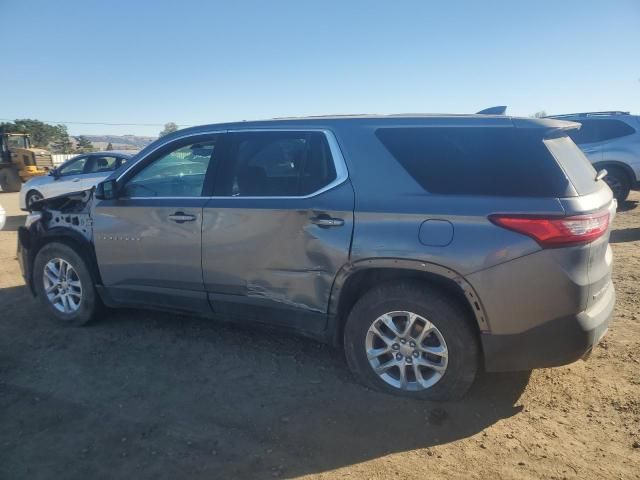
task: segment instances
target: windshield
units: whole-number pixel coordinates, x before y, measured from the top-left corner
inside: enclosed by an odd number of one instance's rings
[[[7,135],[7,143],[10,149],[17,148],[29,148],[29,142],[28,137],[19,135]]]

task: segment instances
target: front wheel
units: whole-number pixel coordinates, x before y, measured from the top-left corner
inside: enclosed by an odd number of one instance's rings
[[[479,348],[477,336],[464,309],[443,292],[418,283],[401,283],[396,285],[383,285],[368,292],[358,300],[348,317],[344,337],[346,359],[351,369],[366,385],[382,391],[423,399],[440,401],[458,399],[466,393],[474,381],[479,363]]]
[[[0,168],[0,189],[4,192],[19,192],[22,185],[22,182],[19,175],[15,169],[11,168]]]
[[[26,203],[27,209],[31,210],[32,204],[43,199],[43,197],[41,193],[35,190],[31,190],[27,195],[26,199]]]
[[[99,311],[101,304],[95,288],[92,277],[85,262],[82,257],[66,244],[53,242],[44,246],[38,253],[34,261],[33,278],[36,293],[41,303],[56,321],[63,324],[77,326],[84,325],[93,319]]]

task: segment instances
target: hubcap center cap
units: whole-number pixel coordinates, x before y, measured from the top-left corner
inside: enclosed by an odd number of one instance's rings
[[[400,344],[399,352],[404,356],[410,356],[412,355],[415,348],[410,346],[409,343],[403,343],[405,344]]]

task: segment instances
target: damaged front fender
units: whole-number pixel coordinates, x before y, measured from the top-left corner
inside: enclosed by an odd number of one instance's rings
[[[93,203],[93,189],[90,189],[41,200],[32,204],[31,209],[24,226],[20,227],[18,231],[18,260],[26,283],[35,296],[35,290],[33,284],[33,266],[36,255],[43,246],[54,241],[67,244],[84,257],[97,283],[99,283],[99,272],[92,241],[93,235],[91,210]]]

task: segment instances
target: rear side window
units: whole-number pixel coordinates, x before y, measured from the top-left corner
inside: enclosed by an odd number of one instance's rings
[[[577,121],[581,124],[581,128],[570,132],[569,135],[575,143],[579,145],[588,143],[592,143],[610,140],[632,134],[636,132],[634,128],[621,120],[609,119],[588,119]]]
[[[542,131],[534,129],[497,128],[485,127],[421,127],[417,128],[383,128],[376,131],[377,136],[392,155],[425,190],[438,194],[529,197],[566,196],[569,191],[569,183],[564,173],[542,141]]]
[[[316,192],[336,179],[336,171],[327,141],[322,132],[239,132],[229,134],[231,141],[231,149],[230,162],[224,176],[222,194],[226,196],[303,196]]]
[[[99,173],[112,171],[116,169],[118,162],[117,157],[107,156],[91,156],[85,169],[85,173]]]

